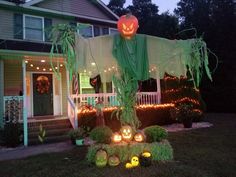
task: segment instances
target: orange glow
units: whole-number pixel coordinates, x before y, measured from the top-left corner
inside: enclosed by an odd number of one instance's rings
[[[134,139],[136,142],[143,142],[144,141],[144,137],[142,133],[140,132],[139,132],[135,134]]]
[[[122,141],[122,136],[120,134],[116,132],[117,133],[114,133],[112,137],[112,141],[115,143],[118,143]]]

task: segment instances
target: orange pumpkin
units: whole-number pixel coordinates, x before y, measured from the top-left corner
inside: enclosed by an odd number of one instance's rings
[[[141,132],[137,132],[134,137],[134,140],[137,142],[143,142],[145,138],[143,134]]]
[[[112,140],[114,143],[118,143],[122,141],[122,136],[117,132],[112,135]]]
[[[136,33],[138,28],[139,27],[137,18],[134,16],[130,14],[126,14],[128,15],[124,15],[119,18],[117,25],[118,31],[120,32],[121,36],[122,36],[127,39],[131,39]]]
[[[133,137],[133,130],[131,126],[127,125],[123,126],[122,125],[120,132],[121,130],[122,139],[126,141],[131,141]]]

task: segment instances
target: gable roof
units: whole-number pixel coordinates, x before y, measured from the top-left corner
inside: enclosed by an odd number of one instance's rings
[[[93,1],[97,2],[96,4],[100,10],[106,13],[106,14],[113,18],[113,20],[118,20],[119,18],[116,14],[111,11],[101,0],[94,0]],[[23,5],[26,7],[32,6],[36,6],[41,3],[41,4],[45,1],[47,0],[32,0],[27,2]],[[85,0],[88,1],[92,1],[90,0]]]

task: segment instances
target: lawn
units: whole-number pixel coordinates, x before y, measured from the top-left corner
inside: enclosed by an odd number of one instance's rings
[[[139,167],[135,169],[127,170],[125,169],[123,164],[115,168],[108,167],[100,169],[88,163],[84,158],[88,148],[82,147],[76,147],[70,151],[62,153],[58,153],[44,154],[20,160],[15,160],[0,162],[0,176],[5,177],[85,177],[137,177],[141,176],[146,177],[236,177],[236,126],[236,114],[208,114],[206,120],[214,124],[214,127],[203,129],[193,130],[185,132],[170,133],[168,138],[174,150],[174,160],[169,162],[161,163],[154,163],[151,167],[143,168]]]

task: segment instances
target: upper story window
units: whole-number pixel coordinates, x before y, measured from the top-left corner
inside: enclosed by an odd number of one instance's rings
[[[113,28],[109,28],[109,34],[113,35],[114,34],[119,34],[119,31],[117,29]]]
[[[24,39],[35,40],[40,41],[44,41],[44,19],[43,17],[39,17],[35,16],[24,15],[24,19],[23,17],[24,23]]]
[[[89,38],[94,36],[93,29],[93,25],[87,24],[78,23],[79,29],[78,28],[78,33],[85,38]]]

